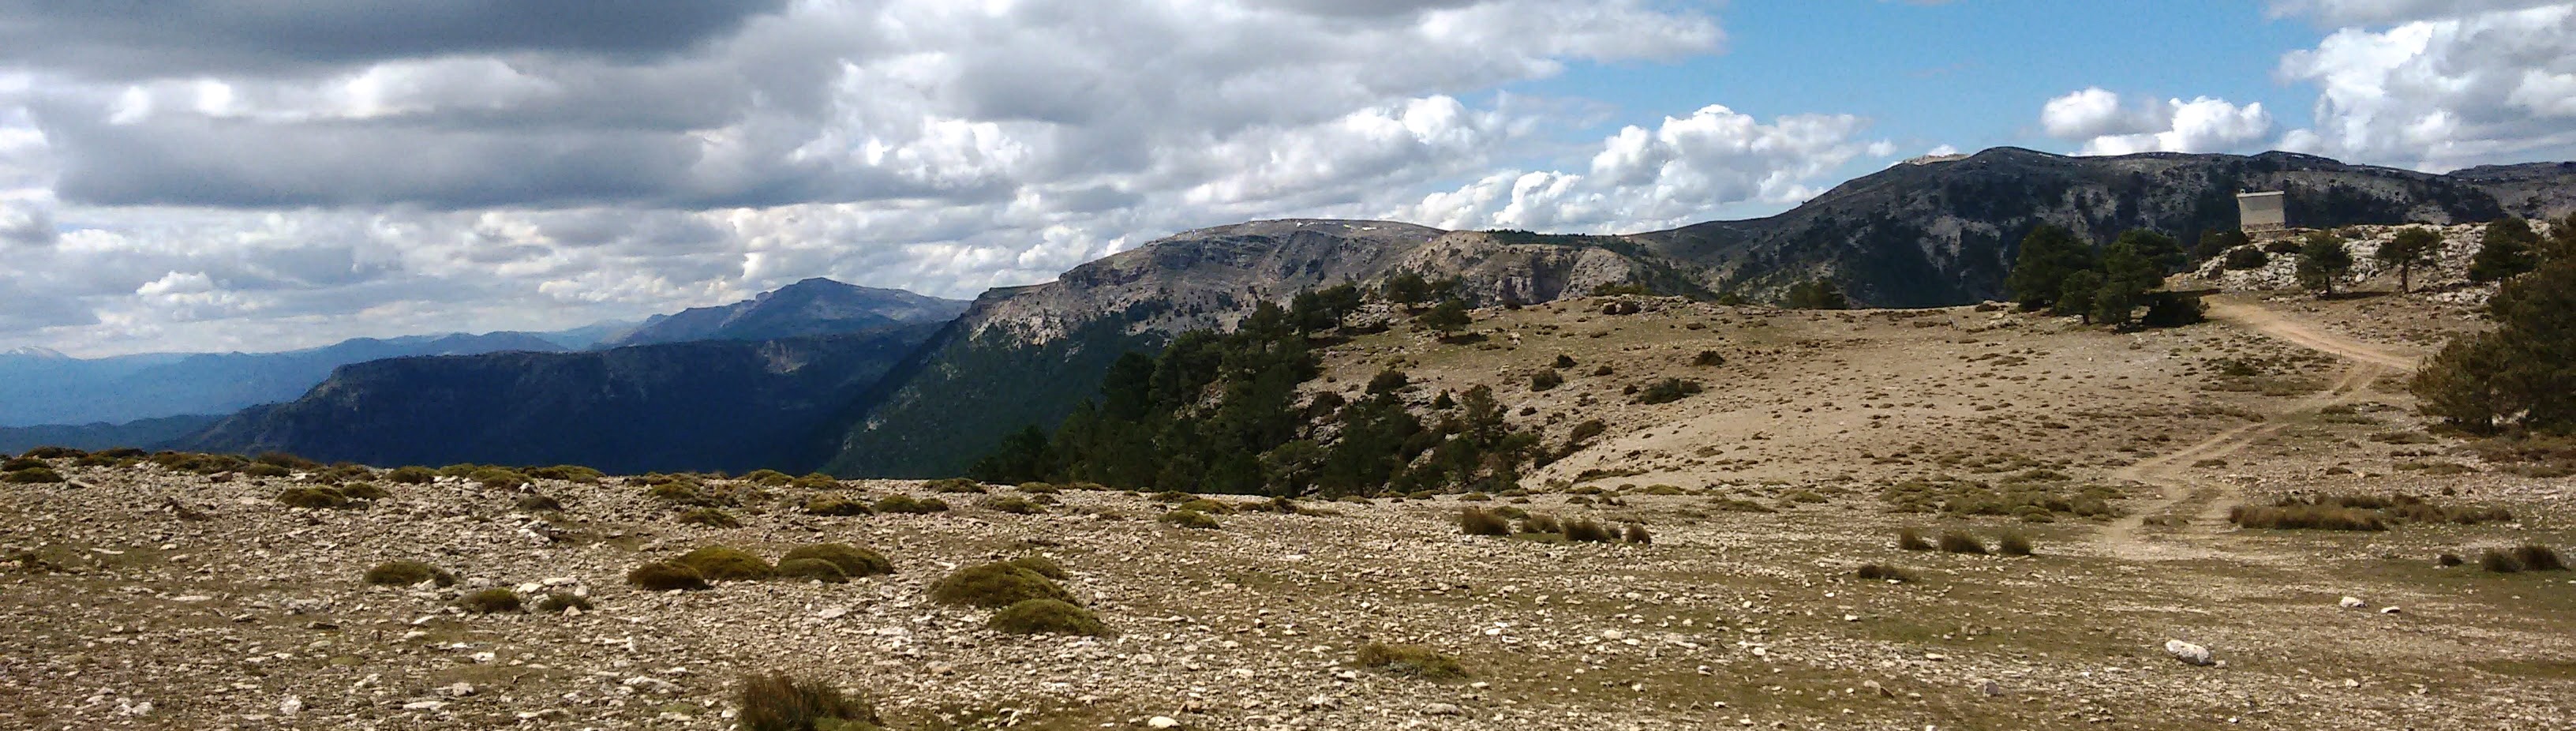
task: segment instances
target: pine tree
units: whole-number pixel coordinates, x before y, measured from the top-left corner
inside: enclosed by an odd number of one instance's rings
[[[2179,241],[2165,234],[2147,229],[2132,229],[2122,233],[2114,244],[2125,244],[2149,262],[2156,273],[2161,274],[2182,271],[2189,262],[2189,256],[2183,249]]]
[[[2467,274],[2472,281],[2482,283],[2497,281],[2530,271],[2538,265],[2536,247],[2541,241],[2528,222],[2518,217],[2509,217],[2490,223],[2482,236],[2479,250],[2473,257]]]
[[[2338,237],[2328,232],[2317,232],[2306,236],[2300,249],[2296,275],[2301,285],[2309,290],[2322,292],[2326,296],[2333,296],[2335,281],[2349,273],[2354,262]]]
[[[2411,292],[2411,273],[2413,268],[2430,263],[2436,258],[2443,244],[2443,239],[2440,234],[2422,227],[2408,227],[2380,246],[2373,257],[2382,264],[2397,267],[2401,277],[2401,293]]]
[[[1461,300],[1453,298],[1445,300],[1416,318],[1416,324],[1435,330],[1445,337],[1453,334],[1473,323],[1467,305]]]
[[[2014,299],[2026,309],[2037,309],[2053,305],[2063,293],[2062,286],[2066,276],[2094,267],[2093,254],[2089,245],[2064,228],[2049,224],[2042,224],[2024,236],[2014,266],[2007,278],[2007,285]]]
[[[1800,282],[1792,285],[1786,294],[1785,305],[1793,309],[1812,309],[1835,310],[1846,309],[1850,306],[1848,300],[1839,286],[1827,278]]]

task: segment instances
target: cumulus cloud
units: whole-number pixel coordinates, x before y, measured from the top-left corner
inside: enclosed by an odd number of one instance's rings
[[[2494,11],[2517,10],[2561,4],[2550,0],[2272,0],[2266,12],[2273,18],[2308,17],[2330,26],[2384,25]]]
[[[1727,204],[1795,202],[1842,162],[1895,149],[1858,138],[1867,121],[1829,113],[1757,118],[1722,107],[1623,130],[1555,161],[1562,171],[1495,171],[1545,163],[1598,107],[1494,92],[1508,83],[1557,75],[1570,63],[1671,59],[1720,51],[1727,36],[1703,10],[1648,0],[1561,3],[1544,0],[1226,0],[1188,4],[1141,0],[855,0],[390,4],[181,2],[147,22],[77,4],[0,0],[0,179],[0,232],[20,267],[0,271],[0,342],[36,342],[76,353],[299,347],[357,335],[560,327],[734,300],[812,275],[954,297],[1048,279],[1070,266],[1187,228],[1286,215],[1402,217],[1445,225],[1604,230],[1690,223]]]
[[[2291,53],[2281,61],[2279,76],[2318,87],[2313,127],[2287,133],[2284,147],[2328,155],[2437,171],[2484,163],[2564,158],[2576,154],[2576,3],[2444,3],[2447,13],[2428,4],[2388,3],[2381,15],[2353,15],[2355,9],[2316,8],[2327,17],[2403,19],[2402,23],[2382,29],[2340,28],[2313,49]]]
[[[2224,152],[2245,150],[2268,141],[2275,125],[2272,117],[2259,102],[2240,105],[2205,96],[2189,100],[2129,100],[2114,92],[2094,87],[2051,99],[2042,107],[2041,124],[2046,133],[2058,139],[2083,142],[2078,154],[2113,155],[2146,152]]]

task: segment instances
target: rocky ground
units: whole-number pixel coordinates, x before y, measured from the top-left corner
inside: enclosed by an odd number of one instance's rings
[[[1130,492],[1066,489],[1036,515],[988,508],[1016,488],[949,494],[909,481],[773,487],[726,508],[740,527],[693,526],[638,481],[387,484],[388,497],[354,509],[288,508],[276,497],[303,479],[50,462],[69,482],[0,485],[0,684],[0,728],[729,728],[737,679],[772,669],[827,680],[875,701],[892,728],[1515,729],[1877,728],[2301,728],[2564,729],[2576,723],[2576,574],[2481,572],[2477,551],[2537,541],[2576,556],[2571,479],[2487,460],[2455,438],[2425,432],[2400,385],[2404,364],[2468,322],[2420,297],[2326,302],[2235,295],[2222,323],[2123,335],[1994,308],[1797,314],[1647,299],[1632,313],[1595,299],[1479,315],[1476,338],[1444,343],[1403,328],[1336,347],[1326,388],[1354,388],[1393,362],[1417,376],[1419,397],[1484,384],[1554,444],[1581,421],[1602,420],[1602,436],[1524,481],[1528,493],[1305,504],[1305,514],[1237,511],[1209,530],[1157,522],[1168,505]],[[927,587],[955,567],[1026,555],[1046,555],[1069,571],[1066,587],[1118,632],[1110,638],[1008,635],[984,629],[988,611],[932,604]],[[648,592],[621,580],[635,566],[715,543],[777,557],[818,541],[880,549],[897,572],[843,583],[721,582],[711,591]],[[2227,508],[2303,493],[2420,495],[2444,504],[2510,510],[2506,521],[2360,532],[2243,530],[2226,523]],[[1947,490],[1970,482],[2053,496],[2109,495],[2110,513],[1970,516],[1900,510],[1906,483]],[[1470,505],[1644,525],[1651,545],[1462,536],[1454,519]],[[1426,645],[1459,659],[1469,677],[1429,681],[1359,667],[1355,653],[1368,642]],[[590,611],[466,613],[457,598],[493,586],[584,594]],[[1897,532],[2029,536],[2037,555],[2004,557],[1901,550]],[[809,497],[943,497],[948,512],[824,518],[797,510]],[[373,587],[360,575],[396,558],[424,561],[459,575],[457,586]],[[1699,379],[1708,391],[1667,405],[1636,405],[1624,387],[1667,377]],[[1528,378],[1561,354],[1576,360],[1563,386],[1532,392]],[[1903,584],[1854,576],[1865,562],[1913,573]],[[2210,665],[2178,662],[2171,641],[2206,647]],[[530,493],[555,497],[561,510],[520,510]]]

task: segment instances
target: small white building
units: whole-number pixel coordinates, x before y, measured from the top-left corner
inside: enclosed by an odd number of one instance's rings
[[[2285,191],[2262,191],[2237,194],[2240,216],[2240,230],[2249,234],[2284,231],[2287,227],[2285,204]]]

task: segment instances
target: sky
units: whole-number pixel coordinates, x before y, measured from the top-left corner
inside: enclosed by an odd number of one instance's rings
[[[75,354],[298,349],[358,336],[557,329],[737,300],[811,276],[967,299],[991,287],[1045,282],[1069,267],[1185,230],[1265,217],[1377,218],[1456,228],[1622,233],[1780,212],[1850,179],[1917,155],[2010,145],[2066,154],[2293,151],[2436,172],[2479,164],[2576,159],[2576,4],[2499,0],[1978,1],[1374,0],[591,0],[362,3],[343,0],[171,0],[149,3],[0,0],[0,350],[31,345]]]

